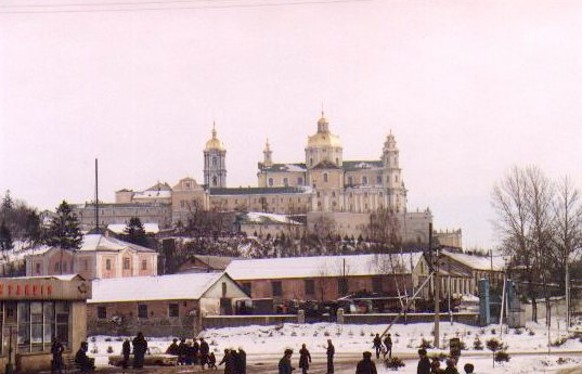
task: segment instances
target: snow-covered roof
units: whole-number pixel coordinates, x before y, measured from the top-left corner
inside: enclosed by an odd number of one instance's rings
[[[502,256],[492,256],[494,257],[486,256],[473,255],[462,253],[454,252],[446,250],[442,250],[442,254],[449,257],[454,260],[476,270],[491,271],[503,271],[505,267],[505,258]]]
[[[333,256],[296,257],[264,259],[233,260],[226,270],[231,277],[236,280],[297,278],[314,277],[360,276],[375,275],[382,275],[394,273],[399,274],[408,274],[416,266],[422,256],[421,252],[394,254],[376,254]]]
[[[257,212],[248,212],[241,217],[242,221],[246,223],[267,224],[280,224],[297,225],[301,225],[301,223],[291,219],[286,215],[269,213]]]
[[[78,274],[66,274],[62,275],[44,275],[36,276],[14,277],[9,278],[11,279],[39,279],[68,281],[77,280],[85,280],[83,277]]]
[[[222,277],[226,275],[225,273],[188,273],[184,274],[178,274],[157,276],[135,277],[103,279],[97,279],[92,281],[92,297],[87,303],[122,302],[140,300],[140,301],[163,300],[182,300],[186,299],[193,300],[200,299],[209,288],[213,285]]]
[[[126,224],[108,224],[107,229],[116,234],[124,234],[126,229],[128,225]],[[159,233],[159,225],[156,223],[143,223],[143,227],[146,233],[151,234],[155,234]]]
[[[153,191],[151,190],[147,190],[145,191],[139,192],[135,192],[133,198],[136,199],[147,199],[166,198],[171,198],[172,191],[162,190],[157,190]]]
[[[80,248],[79,249],[80,252],[103,251],[109,251],[118,252],[127,249],[131,249],[138,252],[156,252],[153,250],[145,247],[100,234],[87,234],[83,236],[83,240]],[[45,245],[41,245],[28,253],[28,256],[36,256],[44,254],[55,247],[49,247]]]

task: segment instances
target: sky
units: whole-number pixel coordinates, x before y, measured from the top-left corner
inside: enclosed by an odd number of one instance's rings
[[[114,191],[124,188],[142,190],[160,181],[173,185],[187,175],[202,183],[203,147],[210,137],[213,122],[227,150],[228,187],[257,186],[257,165],[268,137],[275,162],[303,162],[307,136],[315,133],[322,106],[332,131],[342,140],[344,160],[379,160],[385,138],[392,131],[397,141],[410,211],[431,207],[435,229],[463,229],[463,246],[487,248],[499,244],[491,222],[496,218],[490,204],[492,187],[514,166],[538,165],[553,180],[569,174],[578,188],[582,183],[580,168],[582,131],[582,3],[575,1],[516,0],[512,1],[316,0],[263,0],[124,0],[4,0],[0,6],[0,191],[10,190],[13,196],[41,209],[54,209],[63,199],[76,204],[94,199],[94,158],[99,158],[99,199],[114,201]]]

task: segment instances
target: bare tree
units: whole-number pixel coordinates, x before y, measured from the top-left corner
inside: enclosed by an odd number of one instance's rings
[[[570,318],[570,262],[576,260],[575,256],[582,247],[582,208],[579,191],[574,187],[570,178],[565,175],[558,184],[556,190],[556,196],[553,207],[554,215],[554,231],[553,244],[555,249],[553,253],[555,261],[561,268],[559,273],[563,280],[567,309],[566,315],[567,325],[569,325]]]
[[[382,250],[382,252],[391,251],[398,247],[401,242],[400,227],[401,227],[400,220],[396,212],[391,209],[381,207],[371,214],[368,225],[364,228],[365,235],[367,236],[368,240],[379,245]]]
[[[529,199],[530,195],[529,188],[529,180],[524,170],[514,166],[493,188],[492,197],[492,205],[497,213],[498,219],[494,224],[502,240],[502,246],[506,254],[512,257],[511,266],[518,267],[524,270],[523,275],[527,284],[527,296],[532,300],[532,320],[537,321],[536,289],[534,284],[537,279],[535,270],[539,264],[535,261],[536,257],[532,256],[532,245],[530,225],[531,217]]]

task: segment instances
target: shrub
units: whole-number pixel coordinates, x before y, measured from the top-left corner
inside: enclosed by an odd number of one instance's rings
[[[324,334],[323,335],[327,337],[331,336],[329,335],[331,334],[327,331],[324,331]]]
[[[493,366],[496,360],[496,352],[501,350],[503,347],[502,343],[497,339],[496,338],[492,338],[488,340],[487,339],[486,344],[487,347],[491,352],[492,350]]]
[[[107,350],[106,350],[108,354],[112,354],[114,351],[112,346],[108,346]]]
[[[530,335],[528,336],[534,336],[535,334],[536,333],[532,330],[529,330],[528,334]]]
[[[92,336],[90,340],[91,342],[95,343],[96,341],[96,337],[94,336]]]
[[[568,339],[567,337],[558,337],[558,338],[551,342],[551,346],[558,347],[566,343]]]
[[[473,342],[473,348],[476,350],[483,350],[484,348],[482,343],[478,336],[476,336]]]
[[[396,357],[392,357],[385,360],[385,362],[386,368],[390,369],[397,370],[401,367],[404,367],[405,365],[403,361],[400,358]]]
[[[523,332],[522,329],[518,328],[517,327],[514,331],[515,336],[516,335],[520,335],[524,333]]]
[[[291,334],[291,336],[297,336],[297,334],[294,330]]]
[[[105,338],[104,341],[106,342],[110,342],[113,340],[109,337],[107,338]]]
[[[431,341],[427,339],[422,338],[420,345],[419,344],[418,348],[427,349],[433,348],[432,341]]]
[[[510,355],[505,351],[500,351],[496,353],[495,354],[494,358],[495,362],[509,362],[510,358]]]
[[[496,335],[496,329],[492,328],[491,330],[491,334],[494,335]]]

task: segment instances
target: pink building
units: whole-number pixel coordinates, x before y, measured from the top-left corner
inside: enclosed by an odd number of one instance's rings
[[[26,276],[38,276],[70,274],[79,274],[86,280],[109,278],[114,278],[157,275],[157,263],[158,253],[151,249],[99,234],[89,234],[84,236],[81,248],[76,251],[64,250],[57,247],[40,247],[36,253],[26,258]]]

